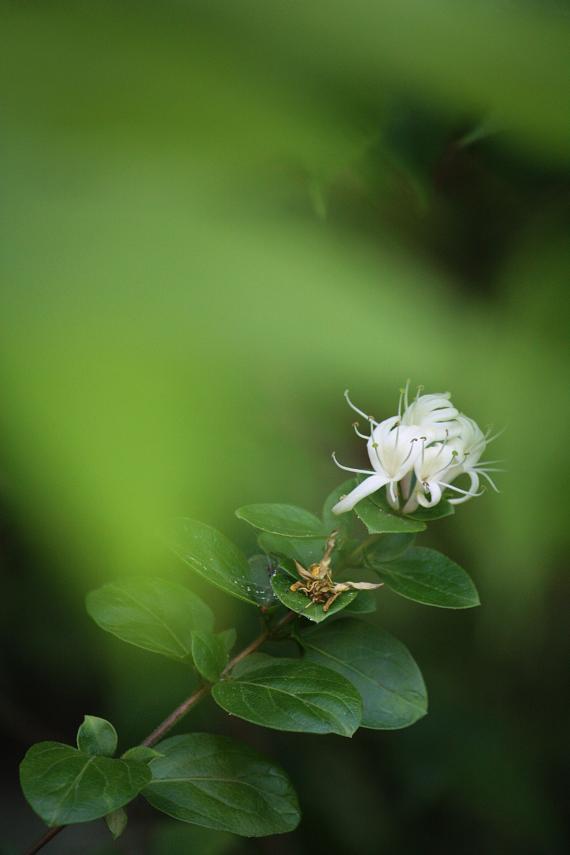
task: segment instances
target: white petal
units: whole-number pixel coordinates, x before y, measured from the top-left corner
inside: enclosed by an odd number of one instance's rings
[[[453,498],[449,499],[449,503],[455,505],[463,503],[471,498],[480,494],[477,492],[479,488],[479,479],[478,474],[473,470],[466,472],[470,479],[470,486],[469,491],[458,490],[460,488],[452,487],[449,488],[465,494],[460,498]]]
[[[360,501],[385,485],[388,479],[384,476],[378,475],[373,475],[366,479],[338,502],[332,509],[333,513],[338,515],[346,512],[352,510],[355,505]]]
[[[384,583],[379,583],[357,582],[348,581],[341,583],[348,586],[351,588],[358,590],[371,590],[376,589],[383,586]]]
[[[437,482],[428,482],[428,489],[431,497],[429,500],[425,493],[418,491],[417,496],[418,503],[425,508],[430,508],[436,505],[440,501],[442,493],[441,488]]]

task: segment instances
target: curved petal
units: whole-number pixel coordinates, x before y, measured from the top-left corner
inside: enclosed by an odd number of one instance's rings
[[[394,510],[399,510],[400,505],[399,502],[399,498],[396,484],[398,483],[392,480],[387,487],[387,498],[390,505]]]
[[[420,505],[426,508],[434,507],[441,499],[442,492],[441,488],[437,482],[428,482],[428,487],[430,495],[430,499],[428,499],[426,494],[422,491],[418,491],[417,496],[417,500]]]
[[[467,470],[465,474],[469,475],[470,481],[470,486],[468,491],[465,491],[465,495],[460,498],[452,498],[448,500],[450,504],[456,505],[463,503],[478,494],[477,492],[479,488],[479,478],[477,473],[473,470]]]
[[[388,480],[385,476],[377,475],[373,475],[366,479],[338,502],[332,509],[333,513],[338,515],[350,511],[360,501],[385,485]]]

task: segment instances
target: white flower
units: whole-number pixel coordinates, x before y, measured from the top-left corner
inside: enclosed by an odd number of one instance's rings
[[[357,469],[340,464],[333,452],[334,462],[343,470],[368,476],[332,508],[335,515],[350,511],[358,502],[385,486],[388,503],[397,511],[400,507],[400,497],[405,501],[403,513],[412,513],[420,505],[428,509],[438,504],[445,490],[461,494],[460,498],[449,499],[450,503],[459,504],[479,494],[480,474],[497,490],[488,473],[498,471],[489,467],[494,461],[483,464],[479,462],[487,444],[495,438],[488,438],[473,420],[462,414],[451,404],[450,393],[418,394],[410,405],[407,386],[401,390],[398,414],[379,423],[354,405],[345,391],[345,396],[349,406],[366,419],[370,429],[370,435],[361,434],[356,421],[354,428],[357,435],[366,441],[372,470]],[[460,488],[451,483],[461,475],[469,477],[469,489]]]
[[[417,453],[418,428],[400,425],[399,416],[394,416],[379,423],[358,410],[370,423],[371,432],[369,438],[362,434],[355,428],[359,436],[367,440],[367,450],[373,471],[352,468],[344,466],[338,462],[333,452],[333,458],[339,467],[351,472],[370,475],[366,479],[333,507],[333,513],[339,514],[350,510],[362,499],[387,485],[393,504],[398,502],[396,485],[413,467]],[[350,402],[347,391],[345,395],[350,405],[356,409]]]
[[[502,471],[489,467],[500,461],[488,461],[484,463],[479,463],[480,459],[488,444],[498,436],[490,437],[484,434],[474,420],[460,413],[457,419],[459,434],[451,440],[449,445],[455,452],[455,465],[451,467],[447,475],[447,487],[453,491],[463,493],[462,498],[454,498],[449,500],[451,504],[460,504],[472,497],[479,495],[480,475],[487,479],[494,491],[499,492],[493,480],[488,473]],[[469,491],[461,490],[450,483],[462,474],[468,475],[470,482]]]
[[[459,411],[450,403],[450,393],[437,393],[422,395],[418,395],[412,403],[408,405],[408,383],[401,394],[399,410],[404,402],[405,409],[401,421],[402,425],[418,426],[427,436],[427,441],[442,441],[456,433],[455,421]]]
[[[419,504],[426,508],[435,506],[441,499],[442,493],[446,486],[446,474],[456,458],[456,451],[452,449],[446,443],[437,443],[427,448],[422,444],[419,455],[414,467],[416,482],[414,493],[404,509],[405,513],[415,509],[414,504]]]

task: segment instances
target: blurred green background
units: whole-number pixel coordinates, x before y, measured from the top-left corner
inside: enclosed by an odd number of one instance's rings
[[[137,805],[127,834],[113,845],[101,823],[68,830],[49,846],[52,853],[159,855],[170,853],[451,853],[563,853],[568,843],[563,811],[563,780],[568,748],[564,711],[567,643],[563,556],[567,538],[566,291],[569,277],[570,121],[570,14],[564,2],[406,0],[186,2],[1,1],[0,6],[0,191],[1,230],[0,359],[0,554],[3,588],[0,714],[5,746],[0,801],[1,853],[19,853],[43,828],[19,795],[16,765],[31,742],[47,738],[71,740],[85,711],[114,720],[124,747],[137,741],[189,691],[186,671],[102,635],[83,612],[84,592],[120,575],[152,574],[186,581],[217,609],[221,628],[235,624],[244,643],[257,629],[256,613],[197,581],[166,549],[159,533],[173,515],[193,516],[219,527],[246,549],[254,548],[254,533],[232,516],[235,507],[254,501],[286,501],[315,509],[342,478],[329,453],[357,466],[364,461],[342,390],[381,419],[396,411],[399,386],[408,378],[432,391],[450,390],[457,405],[482,424],[507,428],[490,455],[507,458],[498,496],[488,492],[422,536],[470,570],[481,592],[483,608],[464,613],[425,608],[383,593],[375,618],[410,646],[424,673],[431,696],[430,715],[407,732],[360,732],[352,741],[275,733],[227,719],[208,701],[185,725],[233,734],[281,760],[298,786],[305,819],[294,835],[263,841],[240,841],[172,823]]]

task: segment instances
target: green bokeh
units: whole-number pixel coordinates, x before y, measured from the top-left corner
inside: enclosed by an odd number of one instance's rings
[[[254,533],[233,517],[233,508],[254,502],[288,502],[318,511],[326,494],[343,478],[330,459],[331,450],[358,466],[363,459],[342,394],[344,389],[379,418],[393,414],[405,378],[434,391],[450,389],[457,405],[482,424],[505,429],[490,455],[506,459],[498,496],[488,492],[421,536],[464,564],[476,580],[484,603],[476,616],[441,618],[387,595],[380,617],[418,653],[434,701],[429,721],[387,747],[407,795],[398,813],[400,825],[448,792],[458,830],[482,822],[504,842],[498,851],[523,852],[500,811],[474,798],[476,776],[514,786],[505,771],[513,760],[527,767],[519,801],[535,807],[511,814],[527,836],[557,853],[559,827],[538,771],[554,749],[538,741],[523,750],[508,739],[518,695],[535,686],[523,663],[548,655],[547,689],[558,678],[561,656],[555,625],[566,534],[567,412],[564,304],[570,266],[567,211],[570,128],[567,105],[570,20],[563,4],[392,0],[353,3],[167,2],[1,2],[0,152],[2,279],[0,298],[0,486],[10,538],[25,544],[23,556],[3,555],[11,608],[6,616],[7,674],[47,674],[46,683],[64,686],[38,705],[29,686],[5,705],[10,734],[21,707],[31,710],[45,739],[58,718],[57,706],[74,688],[100,707],[81,711],[110,716],[133,742],[187,691],[187,680],[176,666],[149,661],[96,633],[81,610],[84,592],[118,576],[149,574],[189,581],[188,570],[166,550],[161,534],[171,517],[185,514],[218,526],[245,548],[253,547]],[[422,776],[447,725],[488,746],[485,756],[464,750],[460,788],[447,766],[439,784]],[[373,783],[350,800],[346,816],[332,794],[334,833],[341,849],[354,834],[362,852],[375,852],[355,818]],[[256,624],[247,608],[192,580],[219,614],[219,629],[237,623],[245,640]],[[459,644],[474,674],[466,698],[488,691],[492,699],[473,708],[453,683],[463,669],[449,650]],[[369,762],[344,746],[330,766],[366,781],[374,778]],[[382,805],[383,844],[411,852],[419,840],[396,830]],[[303,787],[309,824],[324,821],[314,782]],[[539,712],[522,727],[521,742],[549,721]],[[298,846],[314,845],[315,832],[306,830]],[[503,690],[513,703],[501,709],[497,699]],[[297,775],[312,777],[299,757]]]

